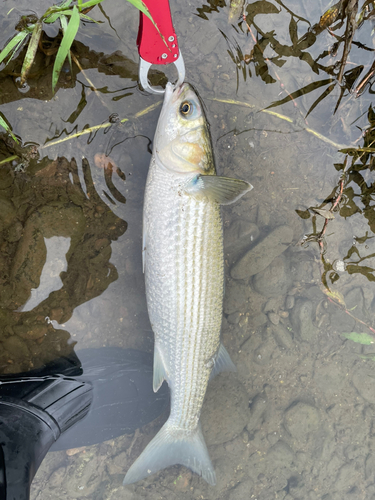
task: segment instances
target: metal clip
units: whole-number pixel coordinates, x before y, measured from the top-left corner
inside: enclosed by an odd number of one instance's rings
[[[160,89],[153,87],[149,84],[148,77],[148,73],[150,68],[152,64],[146,61],[140,56],[139,73],[139,78],[141,85],[145,91],[156,94],[164,94],[166,89]],[[184,82],[185,76],[185,67],[183,59],[181,52],[179,52],[179,56],[173,63],[176,67],[178,74],[178,79],[175,86],[180,86]]]

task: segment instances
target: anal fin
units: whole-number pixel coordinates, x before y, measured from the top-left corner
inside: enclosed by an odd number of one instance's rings
[[[167,374],[164,363],[159,350],[155,344],[154,350],[153,373],[153,392],[157,392],[162,385],[163,381],[167,379]]]
[[[225,371],[233,372],[237,371],[236,367],[230,358],[229,354],[225,348],[221,342],[210,376],[210,381],[218,374]]]

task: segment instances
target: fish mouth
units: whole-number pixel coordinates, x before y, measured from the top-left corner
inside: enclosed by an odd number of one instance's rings
[[[172,99],[174,103],[175,102],[190,88],[191,88],[189,84],[189,83],[184,82],[179,86],[175,88],[174,87]]]

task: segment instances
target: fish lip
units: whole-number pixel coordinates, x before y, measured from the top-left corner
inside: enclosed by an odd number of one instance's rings
[[[176,102],[181,96],[189,87],[189,84],[185,82],[178,87],[175,87],[173,91],[172,100],[172,102]]]

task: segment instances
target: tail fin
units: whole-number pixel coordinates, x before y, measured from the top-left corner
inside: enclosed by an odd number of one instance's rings
[[[178,429],[172,428],[168,420],[159,432],[129,469],[123,481],[124,485],[133,483],[145,478],[158,471],[167,467],[178,464],[184,465],[196,473],[202,476],[209,484],[216,485],[216,476],[208,452],[201,429],[200,424],[194,431],[188,432]]]

